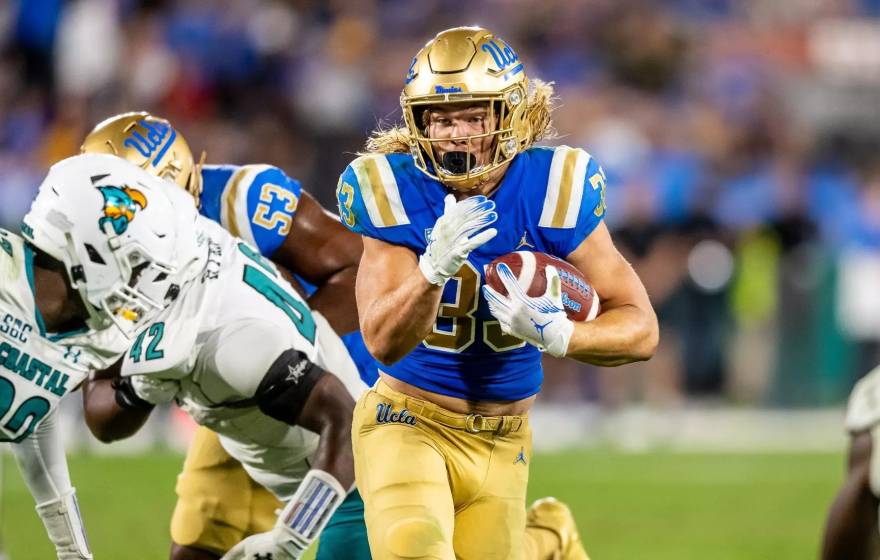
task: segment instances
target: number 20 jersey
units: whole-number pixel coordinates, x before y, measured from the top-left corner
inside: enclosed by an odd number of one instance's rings
[[[33,272],[33,252],[23,239],[4,230],[0,230],[0,441],[20,442],[33,433],[43,419],[55,409],[61,398],[74,389],[87,377],[90,371],[108,367],[124,349],[124,338],[114,326],[101,332],[84,331],[62,334],[46,333],[42,317],[35,303]],[[98,350],[95,345],[107,344],[108,348],[119,339],[118,352]]]
[[[525,398],[539,392],[543,377],[540,351],[520,339],[504,334],[490,313],[481,290],[484,267],[497,257],[518,250],[538,251],[565,258],[587,238],[605,216],[605,175],[599,164],[583,150],[562,146],[554,148],[533,147],[514,158],[493,196],[498,216],[495,238],[473,251],[458,273],[445,284],[437,319],[429,336],[400,361],[380,369],[396,378],[429,391],[471,400],[512,400]],[[425,252],[432,227],[443,212],[444,198],[449,191],[439,182],[418,171],[410,154],[372,154],[359,157],[342,172],[337,189],[340,216],[346,227],[359,234],[411,249],[417,256]]]

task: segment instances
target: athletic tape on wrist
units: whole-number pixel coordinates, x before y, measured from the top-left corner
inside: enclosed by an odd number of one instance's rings
[[[295,538],[300,543],[307,546],[317,537],[335,511],[344,500],[347,493],[338,481],[330,473],[317,469],[313,469],[308,472],[294,495],[279,515],[276,525],[286,528]]]

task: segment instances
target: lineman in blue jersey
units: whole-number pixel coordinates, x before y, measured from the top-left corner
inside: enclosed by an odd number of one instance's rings
[[[658,341],[657,321],[641,281],[615,248],[603,221],[605,176],[600,166],[581,149],[531,147],[549,128],[551,87],[536,80],[530,85],[515,50],[483,28],[455,28],[440,33],[417,54],[409,68],[401,98],[405,127],[376,132],[367,145],[368,152],[349,164],[336,188],[342,223],[364,237],[364,252],[356,286],[362,334],[371,353],[381,362],[379,383],[357,403],[352,434],[357,483],[363,498],[373,558],[501,559],[544,558],[587,558],[568,508],[553,499],[540,500],[526,513],[525,500],[531,448],[528,412],[542,384],[541,351],[604,366],[649,359]],[[575,324],[563,312],[557,271],[548,268],[548,293],[535,299],[525,295],[505,266],[498,267],[509,297],[482,286],[483,267],[496,257],[520,249],[546,252],[565,259],[581,270],[603,299],[603,313],[593,321]]]
[[[322,314],[342,337],[365,383],[371,385],[377,377],[376,363],[366,350],[358,329],[354,293],[354,279],[361,250],[359,239],[347,230],[281,169],[267,165],[196,165],[187,142],[166,120],[141,112],[114,116],[97,125],[83,142],[83,152],[108,152],[120,155],[153,173],[177,182],[195,197],[201,213],[259,249],[262,254],[293,273],[310,289],[309,306]],[[269,492],[250,478],[241,465],[224,450],[215,434],[207,428],[199,426],[177,485],[178,500],[171,524],[173,545],[171,557],[176,560],[217,559],[246,536],[269,531],[275,524],[275,512],[282,504]],[[324,529],[317,559],[322,560],[370,558],[363,523],[363,507],[357,492],[353,492]]]

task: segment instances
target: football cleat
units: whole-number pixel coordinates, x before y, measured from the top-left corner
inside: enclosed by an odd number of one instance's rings
[[[539,528],[553,532],[559,538],[560,546],[553,556],[553,560],[589,560],[581,541],[574,518],[569,508],[563,503],[552,497],[547,497],[538,500],[532,504],[527,513],[526,526],[530,528]]]

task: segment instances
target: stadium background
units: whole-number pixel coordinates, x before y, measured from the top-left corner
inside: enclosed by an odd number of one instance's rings
[[[205,0],[12,0],[0,3],[0,226],[15,229],[49,164],[77,152],[81,139],[96,122],[118,112],[145,108],[167,118],[209,162],[278,164],[332,209],[337,176],[378,122],[396,122],[401,81],[412,56],[438,29],[477,22],[498,31],[519,53],[530,76],[555,82],[559,101],[554,120],[561,143],[587,148],[609,174],[608,223],[649,290],[661,321],[661,347],[652,362],[610,370],[548,360],[545,387],[535,414],[537,456],[532,467],[532,496],[552,493],[572,502],[593,558],[803,558],[815,556],[824,513],[843,472],[843,403],[854,381],[878,362],[880,331],[880,125],[880,0],[644,0],[331,1]],[[66,404],[73,473],[98,558],[161,558],[165,552],[174,478],[189,425],[170,409],[135,441],[104,448],[86,436],[74,401]],[[48,557],[45,538],[8,455],[0,532],[13,559]]]

